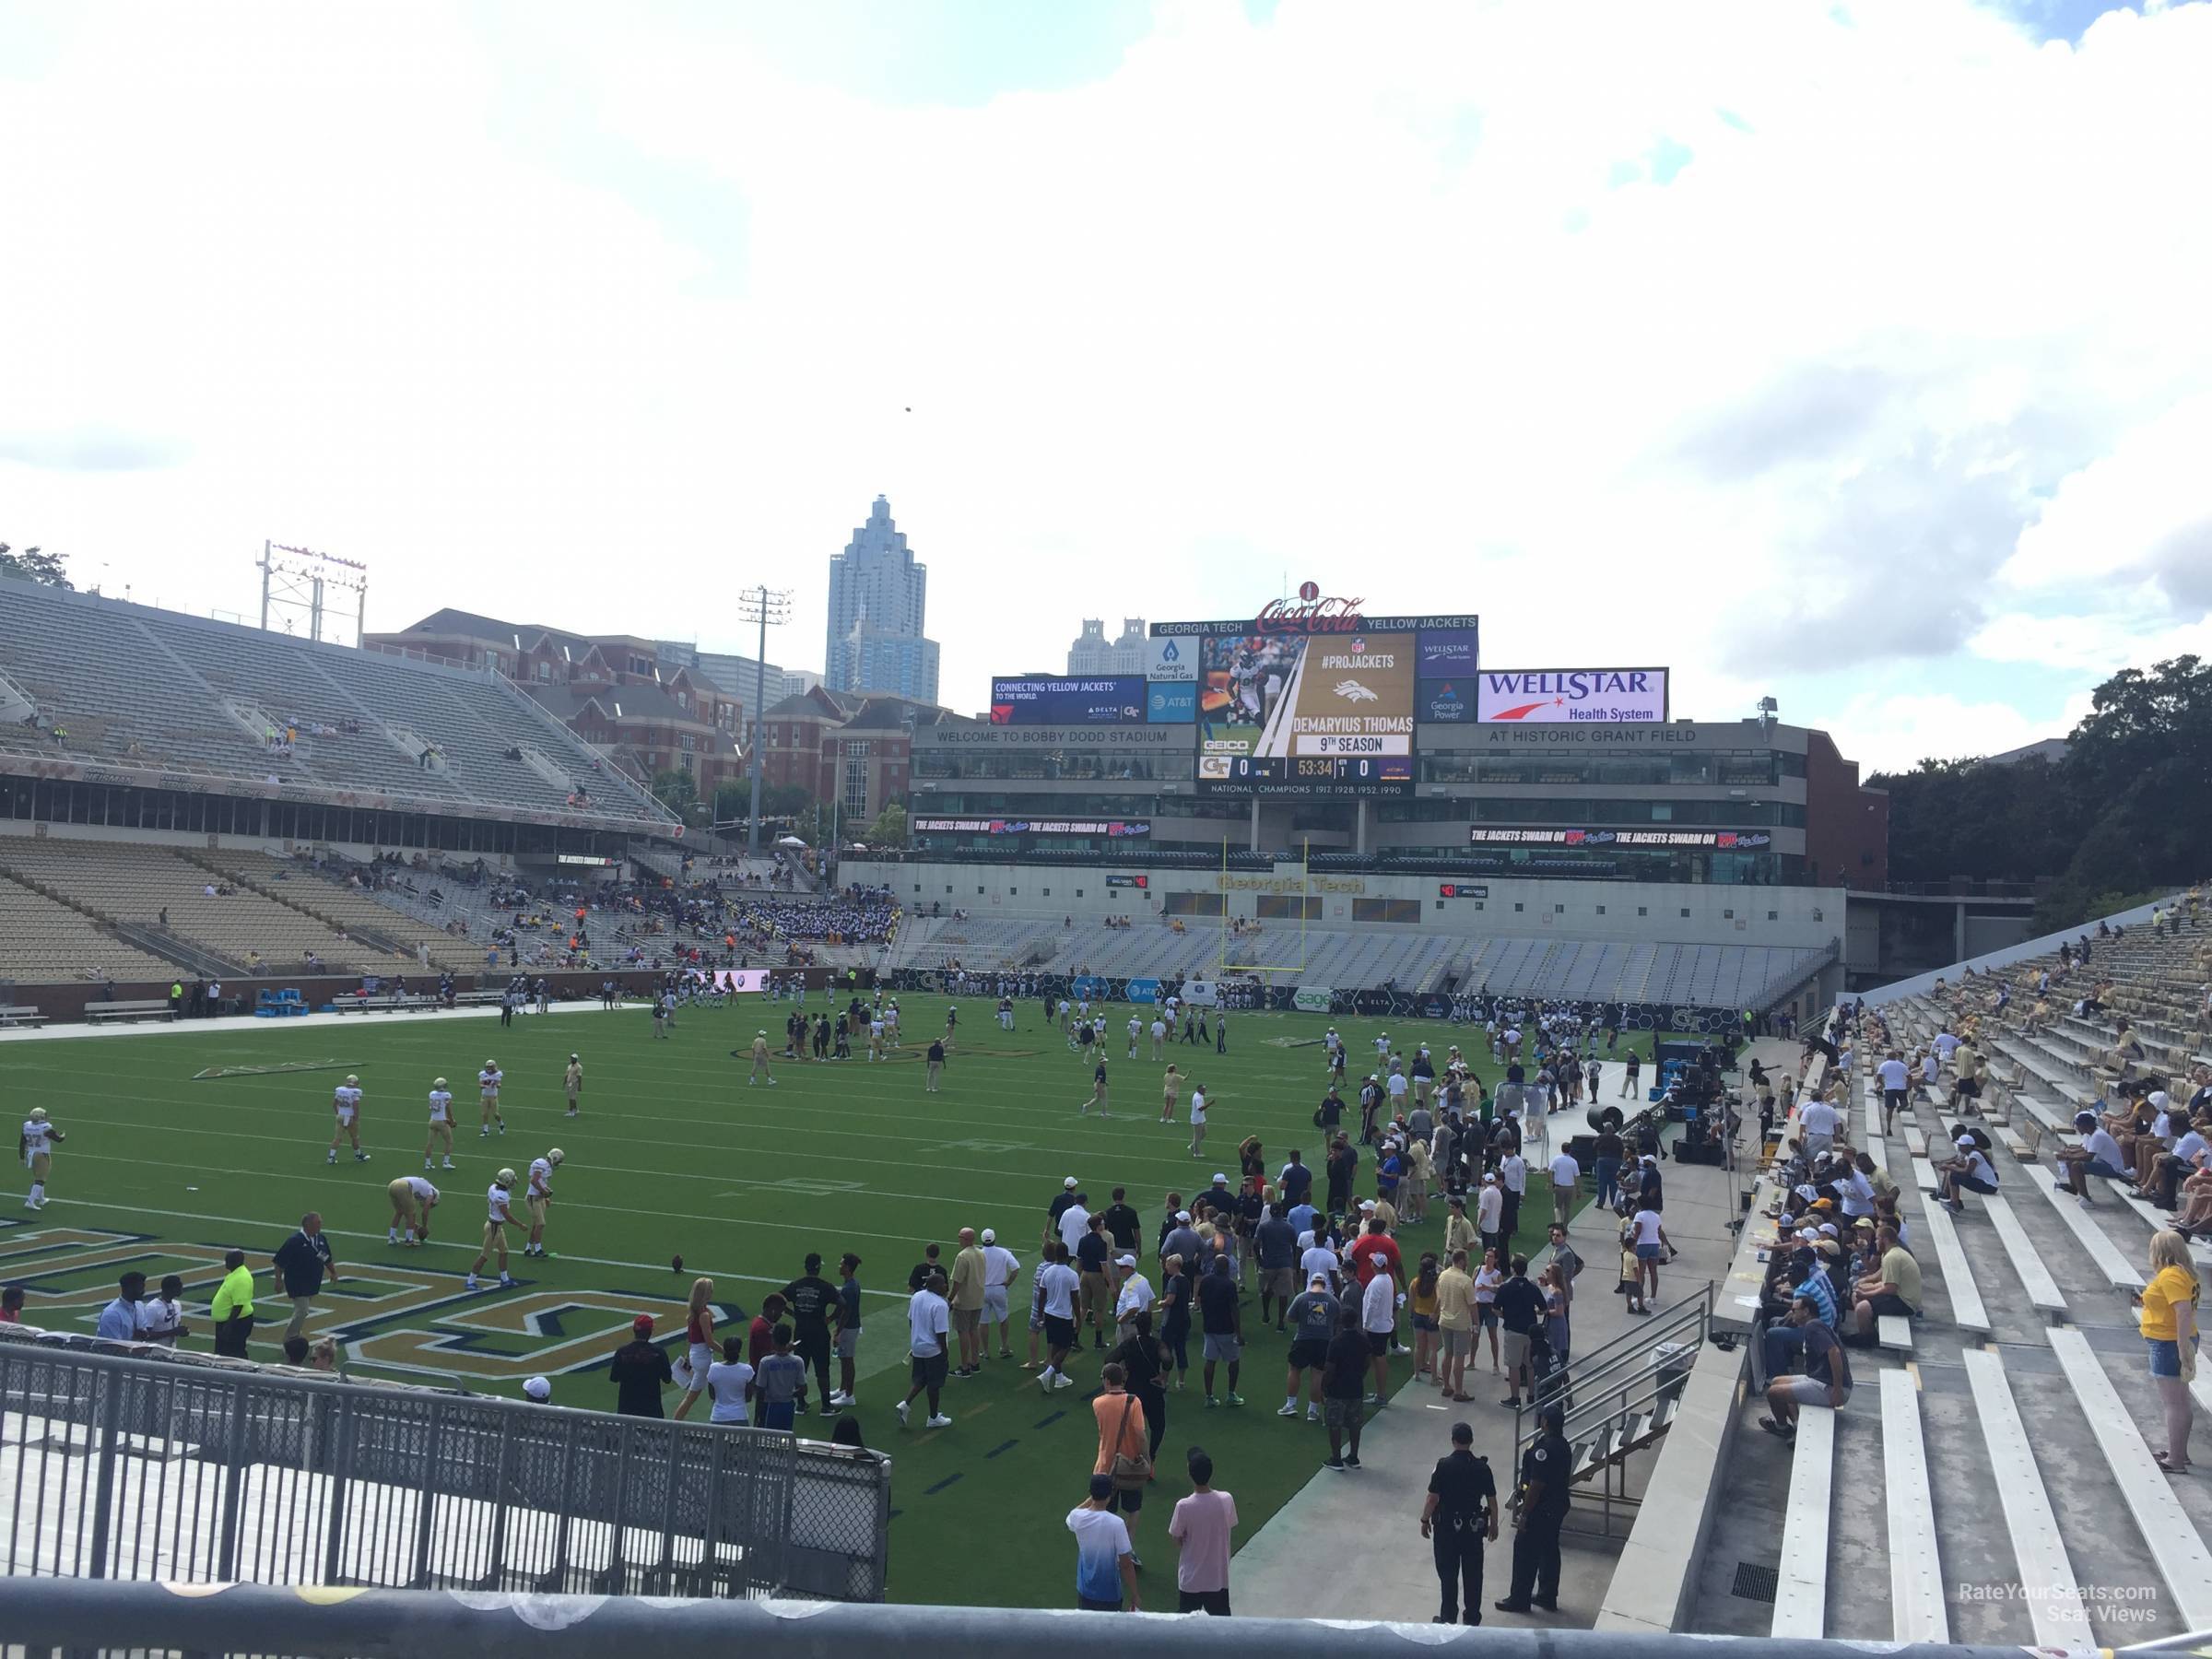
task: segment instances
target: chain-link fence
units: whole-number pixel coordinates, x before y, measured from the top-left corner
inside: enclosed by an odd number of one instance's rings
[[[0,1575],[736,1597],[775,1595],[867,1601],[883,1598],[888,1507],[888,1464],[866,1451],[800,1441],[786,1432],[675,1423],[302,1375],[119,1345],[51,1336],[0,1341]]]

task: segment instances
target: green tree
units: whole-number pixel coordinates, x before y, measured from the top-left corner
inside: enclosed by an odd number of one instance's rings
[[[762,801],[763,816],[779,818],[797,816],[806,812],[814,803],[810,792],[802,784],[764,784]]]
[[[73,584],[66,576],[64,561],[60,556],[49,554],[35,547],[24,549],[19,553],[12,551],[8,544],[0,543],[0,576],[17,578],[73,592]]]
[[[2206,875],[2206,823],[2212,820],[2212,664],[2188,654],[2142,669],[2124,669],[2095,689],[2091,712],[2074,728],[2062,759],[1998,764],[1978,759],[1925,760],[1910,771],[1868,780],[1890,793],[1890,876],[1900,883],[1940,883],[1954,877],[2030,882],[2040,887],[2036,924],[2043,932],[2070,926],[2121,907],[2124,896],[2168,890]]]
[[[903,804],[892,803],[885,806],[861,838],[871,845],[884,847],[903,846],[908,837],[908,813]]]
[[[653,779],[652,793],[666,806],[680,817],[688,818],[698,800],[695,779],[689,771],[682,768],[656,770]]]

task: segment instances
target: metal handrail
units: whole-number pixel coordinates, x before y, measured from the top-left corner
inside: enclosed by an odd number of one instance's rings
[[[1591,1357],[1602,1361],[1589,1371],[1571,1359],[1555,1378],[1547,1394],[1564,1393],[1580,1401],[1564,1411],[1561,1432],[1571,1441],[1579,1438],[1576,1431],[1623,1419],[1646,1399],[1641,1395],[1631,1404],[1627,1395],[1636,1385],[1667,1373],[1671,1383],[1686,1365],[1681,1357],[1652,1361],[1648,1351],[1659,1342],[1686,1336],[1692,1359],[1708,1338],[1718,1283],[1708,1280],[1700,1292],[1653,1324],[1638,1324]],[[1533,1389],[1531,1397],[1515,1410],[1515,1466],[1535,1438],[1535,1428],[1524,1424],[1546,1401],[1536,1399]],[[1661,1390],[1655,1385],[1649,1397],[1654,1400]]]
[[[1501,1659],[1703,1659],[1715,1652],[1714,1638],[1687,1633],[1409,1624],[1378,1620],[1127,1616],[1059,1609],[721,1600],[672,1606],[653,1597],[367,1589],[332,1596],[247,1583],[213,1592],[41,1577],[11,1584],[8,1639],[29,1649],[283,1653],[312,1659],[582,1659],[613,1653],[653,1653],[656,1659],[723,1659],[734,1653],[865,1653],[888,1659],[1015,1659],[1132,1641],[1161,1659],[1218,1654],[1224,1659],[1333,1659],[1420,1651]],[[1747,1659],[1849,1659],[1865,1648],[1844,1641],[1751,1636],[1724,1637],[1728,1653]],[[2017,1646],[1884,1643],[1890,1659],[2018,1659]],[[1147,1610],[1167,1599],[1156,1585],[1145,1593]]]

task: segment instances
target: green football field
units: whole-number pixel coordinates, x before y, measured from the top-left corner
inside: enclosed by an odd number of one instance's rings
[[[1218,1170],[1235,1177],[1238,1141],[1258,1134],[1273,1166],[1294,1146],[1318,1165],[1322,1016],[1232,1014],[1228,1055],[1177,1046],[1178,1061],[1213,1100],[1206,1154],[1190,1157],[1187,1125],[1159,1124],[1160,1065],[1125,1061],[1124,1007],[1110,1013],[1113,1120],[1077,1119],[1089,1075],[1031,1003],[1006,1033],[983,998],[961,1004],[962,1041],[935,1096],[915,1052],[884,1063],[776,1064],[777,1087],[749,1087],[732,1054],[765,1025],[780,1049],[784,1006],[749,998],[734,1008],[687,1010],[668,1041],[653,1041],[641,1007],[517,1018],[386,1016],[0,1044],[0,1075],[15,1118],[41,1104],[64,1131],[42,1213],[21,1210],[22,1170],[0,1210],[0,1280],[27,1286],[29,1322],[88,1331],[125,1268],[185,1276],[189,1300],[205,1307],[227,1246],[245,1248],[257,1271],[306,1209],[322,1212],[344,1277],[327,1289],[308,1334],[337,1335],[347,1371],[516,1394],[524,1377],[548,1374],[560,1405],[611,1409],[604,1362],[643,1310],[674,1339],[691,1277],[706,1273],[733,1321],[800,1273],[804,1255],[858,1252],[866,1297],[857,1413],[870,1442],[895,1458],[889,1584],[894,1600],[1065,1606],[1074,1568],[1061,1516],[1082,1497],[1094,1449],[1095,1354],[1078,1358],[1079,1386],[1046,1397],[1015,1362],[946,1385],[949,1430],[901,1430],[891,1408],[906,1391],[904,1284],[924,1243],[988,1226],[1032,1268],[1048,1203],[1073,1174],[1099,1209],[1121,1184],[1152,1236],[1170,1189],[1190,1197]],[[1286,1345],[1248,1304],[1242,1408],[1205,1408],[1197,1380],[1172,1394],[1157,1482],[1135,1532],[1154,1594],[1173,1584],[1166,1524],[1191,1443],[1207,1447],[1248,1538],[1319,1466],[1322,1430],[1277,1418]],[[512,1259],[517,1289],[465,1291],[493,1174],[560,1146],[547,1260]],[[386,1182],[421,1171],[426,1093],[438,1075],[450,1079],[459,1120],[454,1171],[431,1174],[445,1197],[425,1248],[388,1247]],[[348,1070],[360,1075],[369,1163],[327,1165],[331,1090]],[[478,1138],[474,1077],[488,1057],[506,1070],[506,1135]],[[901,996],[910,1045],[943,1030],[945,998]],[[1385,1022],[1338,1019],[1357,1077]],[[559,1080],[571,1051],[586,1065],[582,1117],[568,1121]],[[1459,1032],[1441,1025],[1400,1021],[1399,1047],[1425,1039],[1439,1056]],[[265,1302],[255,1357],[275,1359],[287,1307]],[[1441,1237],[1441,1208],[1402,1231],[1409,1258]],[[1372,1161],[1363,1154],[1359,1191],[1372,1194]],[[1541,1237],[1530,1205],[1521,1242]],[[208,1347],[203,1319],[186,1346]]]

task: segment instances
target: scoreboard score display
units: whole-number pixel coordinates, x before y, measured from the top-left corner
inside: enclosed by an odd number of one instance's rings
[[[1475,616],[1366,617],[1359,600],[1322,599],[1309,584],[1299,602],[1276,602],[1249,622],[1153,623],[1152,637],[1174,641],[1182,662],[1196,642],[1195,776],[1201,794],[1325,796],[1408,794],[1414,781],[1414,738],[1418,711],[1430,701],[1453,698],[1452,680],[1471,680],[1477,669],[1478,620]]]

